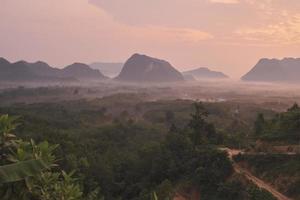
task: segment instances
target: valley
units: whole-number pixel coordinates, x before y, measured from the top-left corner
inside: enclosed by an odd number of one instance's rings
[[[0,200],[300,200],[300,0],[48,0],[0,0]]]
[[[91,185],[96,184],[102,189],[100,194],[107,198],[112,199],[122,198],[127,199],[146,199],[154,190],[160,199],[168,196],[176,199],[200,194],[201,199],[210,199],[217,194],[219,199],[225,191],[228,195],[227,199],[254,199],[260,197],[266,199],[283,199],[275,191],[288,191],[297,186],[289,185],[278,190],[261,181],[271,181],[263,176],[253,176],[247,165],[245,169],[227,159],[227,155],[218,151],[215,147],[223,146],[234,149],[242,148],[247,150],[249,154],[254,156],[256,152],[266,157],[278,146],[282,145],[288,146],[295,145],[288,139],[273,140],[267,135],[274,132],[266,129],[265,134],[258,135],[256,127],[258,113],[263,114],[265,120],[270,120],[280,113],[292,108],[295,102],[299,102],[296,87],[287,89],[271,85],[260,86],[252,85],[244,85],[227,82],[211,82],[181,85],[175,84],[156,85],[112,84],[108,82],[101,82],[96,86],[75,85],[71,86],[28,87],[7,88],[0,91],[0,113],[12,116],[19,116],[21,124],[16,131],[18,136],[25,140],[32,139],[38,142],[46,140],[53,144],[59,144],[59,150],[56,155],[60,158],[59,165],[67,170],[74,169],[79,170],[76,174],[84,180],[82,188],[93,189]],[[191,124],[193,119],[193,113],[198,112],[194,106],[200,100],[203,105],[199,109],[205,109],[209,115],[197,113],[205,119],[206,128],[200,131],[203,135],[198,139],[194,138]],[[218,170],[223,173],[222,178],[217,175],[216,182],[211,185],[207,185],[206,173],[210,173],[213,177]],[[198,165],[205,167],[218,167],[199,174],[200,178],[194,181],[192,177],[199,173],[196,169]],[[140,173],[145,171],[152,171],[150,176],[144,181]],[[220,169],[216,159],[218,155],[225,162]],[[239,158],[238,152],[229,151],[228,154]],[[202,160],[211,160],[211,164],[204,164]],[[296,190],[291,199],[298,199]],[[217,188],[219,193],[211,192]],[[181,165],[182,159],[187,164]],[[145,195],[143,198],[143,191],[146,187]],[[147,185],[151,179],[152,185]],[[137,181],[142,185],[136,186]],[[142,157],[148,160],[141,161]],[[125,185],[116,182],[125,182]],[[194,151],[194,145],[198,146]],[[297,176],[296,170],[293,176]],[[195,129],[201,128],[196,125]],[[220,186],[219,181],[223,182]]]

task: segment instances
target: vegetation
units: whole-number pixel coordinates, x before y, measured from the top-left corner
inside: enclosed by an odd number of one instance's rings
[[[294,199],[300,199],[299,182],[300,184],[300,155],[269,154],[263,155],[240,155],[235,158],[237,162],[243,163],[245,167],[249,168],[254,174],[272,184],[280,191],[290,197]]]
[[[34,160],[35,153],[30,149],[51,148],[50,154],[53,159],[49,167],[44,159],[37,159],[43,163],[31,172],[17,182],[9,183],[22,188],[30,197],[39,199],[45,190],[45,199],[53,197],[61,200],[60,189],[75,195],[64,199],[101,199],[116,200],[123,199],[142,200],[157,199],[161,200],[170,199],[176,194],[195,190],[201,194],[201,199],[235,200],[254,199],[266,192],[258,190],[250,190],[252,184],[236,177],[226,153],[219,151],[217,145],[231,144],[235,146],[243,143],[247,145],[247,135],[251,130],[250,125],[255,119],[256,108],[251,108],[241,116],[234,116],[231,111],[237,106],[228,104],[205,104],[182,100],[170,101],[157,101],[153,102],[145,101],[138,96],[123,94],[100,99],[88,100],[64,101],[52,103],[18,104],[0,107],[0,113],[21,117],[17,120],[21,125],[15,127],[16,141],[22,141],[21,149],[26,153],[26,158],[17,162]],[[235,138],[235,131],[230,130],[239,130],[237,134],[242,136],[233,141],[229,138]],[[20,147],[18,142],[11,152],[17,152]],[[5,159],[3,166],[14,163]],[[28,187],[27,180],[31,180],[32,187]]]
[[[37,144],[32,140],[28,142],[18,139],[13,133],[17,125],[14,118],[12,118],[7,115],[2,115],[0,118],[0,154],[1,158],[0,175],[1,175],[0,182],[0,193],[1,199],[13,200],[22,199],[52,200],[53,199],[58,200],[67,199],[69,200],[84,199],[80,186],[73,177],[73,173],[68,174],[64,171],[60,171],[55,163],[56,159],[53,153],[57,146],[58,145],[49,145],[48,142],[44,142]]]
[[[258,136],[263,140],[268,141],[279,142],[289,144],[299,144],[300,140],[300,107],[296,104],[295,104],[285,112],[276,115],[276,116],[269,120],[265,120],[263,115],[261,114],[258,115],[255,125],[255,131],[257,135]]]
[[[100,130],[104,133],[90,133],[88,137],[79,134],[74,137],[65,135],[58,138],[51,136],[52,140],[63,141],[60,151],[61,155],[66,155],[65,159],[59,163],[66,169],[75,168],[79,173],[84,183],[84,191],[89,194],[91,186],[96,185],[102,188],[104,196],[108,199],[148,199],[153,191],[158,191],[158,197],[163,198],[171,197],[173,188],[181,182],[185,182],[203,192],[209,200],[211,195],[215,195],[215,189],[232,174],[232,168],[226,154],[211,147],[201,147],[201,142],[196,149],[189,136],[179,132],[170,133],[164,138],[149,136],[148,128],[139,126],[129,121],[119,121]],[[7,187],[22,187],[22,197],[15,198],[49,199],[54,197],[58,199],[82,199],[83,192],[80,187],[72,177],[73,173],[69,174],[53,170],[56,161],[53,152],[59,146],[52,146],[45,142],[37,144],[14,139],[10,140],[6,139],[5,134],[10,138],[16,138],[9,133],[16,128],[12,120],[5,114],[2,119],[3,141],[9,142],[2,151],[13,152],[8,155],[2,154],[7,162],[1,164],[19,163],[20,175],[12,178],[8,177],[3,183],[12,182],[12,185],[3,185],[3,195],[13,195]],[[15,175],[18,171],[11,173],[16,167],[5,169],[11,174]],[[40,163],[31,163],[34,161],[40,161]],[[29,164],[33,166],[25,167]]]
[[[254,150],[259,153],[239,155],[235,157],[236,162],[239,162],[243,167],[247,168],[254,174],[272,185],[280,191],[290,197],[297,200],[300,199],[300,192],[299,188],[300,184],[300,156],[297,151],[300,139],[300,110],[299,105],[295,104],[285,112],[279,113],[271,118],[265,118],[263,114],[258,114],[257,118],[254,124],[255,132],[255,136],[258,140]]]

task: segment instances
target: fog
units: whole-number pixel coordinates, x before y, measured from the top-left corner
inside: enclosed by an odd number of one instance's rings
[[[129,83],[119,82],[112,80],[104,81],[84,81],[73,83],[23,83],[9,83],[1,84],[0,91],[1,93],[2,103],[10,104],[23,102],[27,103],[44,102],[53,102],[66,100],[87,99],[101,98],[112,95],[119,94],[136,94],[141,96],[145,101],[168,100],[174,100],[178,99],[189,100],[195,100],[205,102],[213,102],[217,103],[224,102],[241,102],[255,104],[265,104],[266,108],[277,110],[283,110],[296,102],[300,102],[300,85],[296,84],[278,83],[247,82],[230,80],[222,81],[218,80],[185,82],[175,83]]]

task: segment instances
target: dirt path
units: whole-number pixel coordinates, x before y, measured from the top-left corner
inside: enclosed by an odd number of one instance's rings
[[[235,164],[233,165],[236,172],[242,174],[248,179],[252,181],[254,183],[259,187],[264,189],[270,192],[275,197],[279,200],[293,200],[285,196],[279,192],[274,188],[266,183],[260,179],[252,175],[249,171],[242,168],[237,164]]]
[[[292,199],[287,197],[279,192],[273,187],[268,184],[262,180],[253,175],[252,174],[250,171],[243,168],[236,163],[233,162],[233,165],[235,171],[240,174],[244,175],[247,179],[251,181],[259,187],[264,189],[271,193],[271,194],[279,200],[292,200]],[[226,148],[222,148],[221,150],[226,151],[228,152],[229,158],[233,161],[233,156],[240,154],[238,153],[243,153],[243,151],[241,150],[230,149]],[[192,199],[196,199],[198,198],[193,198],[187,197],[179,194],[172,200],[183,200]]]
[[[251,174],[251,172],[245,169],[238,165],[239,164],[234,163],[233,165],[234,169],[237,173],[243,174],[244,176],[255,184],[259,187],[264,189],[268,191],[275,197],[279,200],[292,200],[279,192],[273,187],[266,183],[262,180]],[[233,161],[232,157],[235,155],[237,155],[240,153],[244,153],[240,150],[235,150],[229,149],[225,148],[227,149],[221,149],[227,151],[231,160]]]

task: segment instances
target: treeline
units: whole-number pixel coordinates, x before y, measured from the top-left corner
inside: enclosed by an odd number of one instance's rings
[[[278,114],[274,117],[270,119],[265,119],[264,115],[259,113],[255,122],[255,133],[257,137],[263,140],[271,141],[275,141],[286,142],[290,144],[299,144],[300,138],[300,107],[297,105],[299,104],[295,104],[285,112],[281,113]]]
[[[1,182],[0,189],[2,195],[13,195],[7,199],[27,199],[16,195],[26,194],[29,199],[61,200],[94,199],[119,200],[148,200],[155,194],[159,200],[171,199],[177,193],[183,193],[192,189],[198,191],[204,200],[236,200],[273,199],[270,195],[247,182],[240,177],[234,176],[232,165],[225,152],[219,151],[216,145],[223,143],[223,138],[212,123],[207,122],[208,113],[201,103],[196,103],[188,124],[182,127],[170,121],[170,131],[162,132],[160,126],[132,120],[124,117],[106,125],[96,126],[86,122],[82,123],[77,112],[63,109],[59,106],[53,106],[49,115],[42,117],[40,113],[28,113],[24,112],[23,125],[15,128],[15,122],[5,115],[0,131],[2,135],[13,132],[24,140],[5,150],[19,155],[21,159],[9,159],[11,156],[1,152],[1,156],[6,156],[1,162],[1,168],[7,169],[7,165],[15,164],[35,160],[42,163],[39,167],[30,167],[35,169],[28,174],[21,173],[20,177],[9,181]],[[27,180],[32,180],[32,186],[27,184]],[[52,146],[47,143],[58,144],[60,146]],[[29,142],[33,138],[37,143]],[[13,127],[8,132],[6,127]],[[69,174],[61,170],[74,173]],[[19,141],[17,138],[11,141]],[[40,157],[33,157],[40,154]]]

